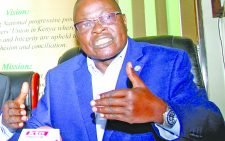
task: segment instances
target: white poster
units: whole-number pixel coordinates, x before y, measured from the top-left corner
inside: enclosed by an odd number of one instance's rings
[[[59,58],[65,51],[72,47],[76,47],[75,43],[73,21],[73,7],[75,3],[75,0],[8,0],[0,0],[0,67],[0,71],[34,71],[39,73],[41,77],[40,92],[40,96],[43,94],[44,80],[45,75],[48,70],[56,66]]]

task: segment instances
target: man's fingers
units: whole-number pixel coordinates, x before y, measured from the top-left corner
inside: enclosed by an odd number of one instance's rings
[[[101,99],[93,100],[90,102],[91,106],[126,106],[128,104],[126,100],[122,98],[103,98]]]
[[[15,129],[23,127],[24,123],[28,118],[28,117],[24,115],[25,116],[16,116],[8,117],[7,119],[3,118],[2,123],[7,127],[13,129]]]
[[[16,109],[24,109],[25,107],[25,105],[23,104],[17,105],[19,104],[13,101],[9,101],[7,105],[9,109],[15,108]]]
[[[24,123],[22,122],[18,123],[13,123],[9,124],[9,125],[11,129],[15,129],[20,128],[24,126]]]
[[[124,107],[114,107],[108,106],[106,107],[94,107],[93,106],[92,111],[95,112],[103,114],[127,114],[125,113],[126,111]]]
[[[16,116],[9,118],[7,121],[8,124],[11,124],[25,122],[27,120],[27,116]]]
[[[128,62],[126,68],[126,70],[128,77],[130,80],[133,86],[133,88],[138,87],[145,87],[145,84],[143,82],[135,72],[132,66],[131,62]]]
[[[21,116],[21,115],[25,116],[26,114],[26,110],[16,109],[12,109],[14,108],[8,110],[9,117],[10,116]]]
[[[28,82],[24,82],[22,86],[21,91],[19,95],[15,100],[17,103],[22,104],[23,104],[25,100],[27,95],[29,92],[29,86]]]
[[[125,92],[123,91],[126,91],[122,89],[120,90],[114,90],[110,91],[100,94],[100,98],[102,99],[103,98],[120,98],[126,96]]]

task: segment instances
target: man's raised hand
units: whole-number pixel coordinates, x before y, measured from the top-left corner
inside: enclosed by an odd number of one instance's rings
[[[2,111],[3,111],[2,120],[3,125],[10,129],[15,129],[20,128],[24,126],[24,123],[27,119],[25,107],[24,103],[27,95],[29,91],[29,84],[26,82],[24,82],[22,86],[21,91],[17,98],[14,100],[7,101],[3,106]]]
[[[128,89],[113,90],[111,91],[100,94],[100,99],[95,100],[91,101],[92,111],[100,113],[101,116],[107,119],[118,120],[130,123],[142,123],[151,122],[162,123],[163,121],[163,113],[166,111],[167,105],[163,100],[156,96],[148,89],[144,83],[140,78],[135,72],[133,69],[132,64],[128,62],[126,67],[126,71],[127,75],[133,86],[132,88]]]

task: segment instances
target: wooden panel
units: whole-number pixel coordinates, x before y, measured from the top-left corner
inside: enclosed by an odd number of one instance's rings
[[[145,28],[145,17],[144,4],[144,0],[132,0],[132,7],[133,23],[133,33],[134,37],[142,37],[146,35]]]
[[[212,13],[214,18],[219,17],[225,16],[223,14],[223,6],[222,8],[220,0],[211,0],[212,8]]]
[[[166,35],[168,34],[167,25],[167,19],[166,8],[166,4],[165,0],[156,0],[155,5],[156,9],[156,13],[157,29],[157,34],[160,35]]]
[[[126,15],[127,21],[128,34],[131,38],[132,37],[134,36],[133,31],[133,22],[132,7],[132,1],[128,0],[129,1],[125,0],[118,0],[119,5],[123,13]]]
[[[181,16],[182,32],[182,36],[190,38],[196,43],[198,42],[198,33],[197,22],[196,9],[195,0],[181,0],[180,7],[181,5]]]

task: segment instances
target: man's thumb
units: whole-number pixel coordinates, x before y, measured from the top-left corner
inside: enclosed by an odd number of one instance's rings
[[[23,104],[25,100],[27,95],[29,92],[29,86],[28,82],[24,82],[22,86],[21,91],[17,98],[14,100],[16,101],[20,104]]]
[[[143,82],[135,72],[132,66],[131,62],[128,62],[126,66],[126,72],[128,76],[128,77],[130,80],[133,86],[133,88],[138,87],[145,87],[144,83]]]

